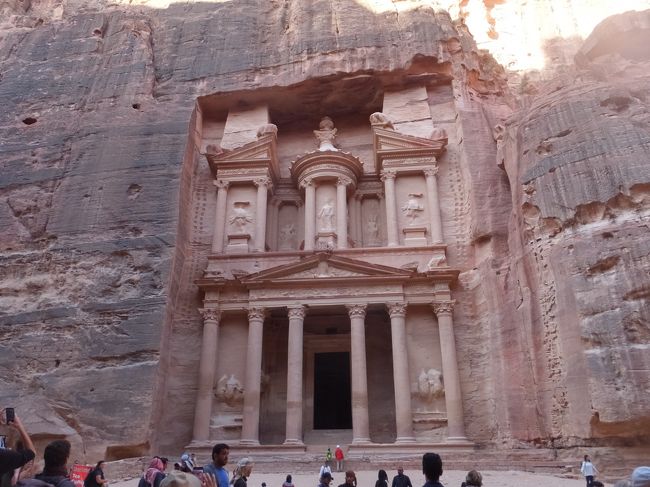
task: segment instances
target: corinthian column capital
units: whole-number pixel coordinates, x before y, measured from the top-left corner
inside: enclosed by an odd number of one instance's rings
[[[288,309],[288,315],[289,319],[304,319],[305,313],[305,307],[301,305],[297,305],[295,306],[289,306]]]
[[[354,304],[352,305],[346,305],[350,318],[357,317],[365,318],[367,305],[365,304]]]
[[[338,178],[337,179],[337,185],[347,186],[353,183],[352,182],[349,178],[344,177],[340,177]]]
[[[407,303],[389,303],[387,305],[390,318],[397,317],[405,317],[407,308]]]
[[[300,182],[299,184],[301,188],[305,188],[310,187],[315,185],[313,179],[311,178],[306,178],[301,181]]]
[[[392,169],[389,169],[381,171],[380,177],[382,181],[384,181],[388,179],[395,179],[397,174],[398,173],[394,170]]]
[[[423,170],[424,175],[427,177],[432,177],[437,175],[439,170],[438,166],[433,166]]]
[[[259,177],[261,178],[257,178],[252,182],[258,187],[262,186],[269,187],[271,184],[271,179],[267,177]]]
[[[453,309],[455,302],[454,300],[447,301],[435,302],[431,305],[436,316],[445,315],[452,315]]]
[[[229,182],[229,181],[218,179],[220,180],[217,180],[213,181],[213,184],[220,190],[224,189],[228,189],[230,183]]]
[[[248,317],[249,321],[263,321],[265,317],[265,309],[262,307],[252,307],[248,309]]]
[[[208,321],[219,322],[221,314],[220,310],[216,308],[202,308],[204,309],[199,309],[204,321],[206,322]]]

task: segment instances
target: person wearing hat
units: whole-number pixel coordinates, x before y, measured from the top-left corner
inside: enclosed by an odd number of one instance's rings
[[[319,485],[318,487],[329,487],[330,484],[332,480],[332,476],[330,472],[324,471],[326,472],[323,472],[320,478]]]
[[[633,472],[631,478],[631,487],[650,487],[650,467],[646,466],[642,466],[636,468]]]
[[[343,451],[340,446],[341,445],[336,445],[335,453],[334,454],[336,461],[336,467],[338,472],[341,472],[343,467],[343,463],[344,457]]]

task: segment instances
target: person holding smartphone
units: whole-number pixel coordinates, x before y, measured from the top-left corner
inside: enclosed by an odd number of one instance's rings
[[[17,430],[20,435],[21,441],[25,448],[20,451],[14,451],[8,448],[0,448],[0,477],[7,473],[23,466],[35,458],[35,449],[32,441],[25,429],[20,419],[15,413],[14,408],[5,408],[0,415],[0,425],[7,425]]]

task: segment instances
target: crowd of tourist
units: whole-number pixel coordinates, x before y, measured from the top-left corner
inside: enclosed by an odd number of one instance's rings
[[[5,437],[0,435],[0,487],[75,487],[69,476],[68,462],[72,445],[66,440],[55,440],[47,445],[43,453],[44,466],[41,472],[34,473],[35,448],[20,419],[13,411],[3,411],[0,415],[0,424],[5,424],[16,430],[18,437],[13,448],[5,444]],[[174,463],[172,472],[167,475],[168,458],[157,456],[153,458],[139,480],[138,487],[248,487],[247,483],[253,469],[253,460],[247,457],[239,459],[230,477],[225,467],[229,462],[230,447],[224,443],[218,443],[213,447],[210,464],[198,466],[194,454],[183,453],[179,462]],[[425,487],[443,487],[440,481],[443,470],[441,457],[435,453],[425,453],[422,458],[422,471],[426,479]],[[341,471],[344,464],[344,451],[337,445],[335,452],[327,449],[323,466],[319,470],[317,487],[329,487],[333,479],[330,465],[335,458],[337,471]],[[629,478],[616,483],[614,487],[650,487],[650,467],[637,467]],[[379,470],[375,487],[413,487],[410,479],[399,466],[390,486],[386,470]],[[105,461],[100,461],[86,475],[83,487],[109,487],[104,472]],[[602,483],[595,479],[599,472],[586,454],[580,468],[588,487],[603,487]],[[477,470],[471,470],[460,487],[483,487],[482,475]],[[358,487],[355,471],[347,470],[345,474],[345,482],[337,487]],[[294,487],[291,474],[287,476],[281,487]],[[264,481],[261,486],[266,487]]]

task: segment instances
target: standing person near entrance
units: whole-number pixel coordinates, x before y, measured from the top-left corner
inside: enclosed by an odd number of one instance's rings
[[[332,453],[331,448],[328,447],[325,456],[325,460],[328,464],[332,462],[333,457]]]
[[[598,471],[591,461],[589,455],[584,455],[584,459],[582,463],[580,471],[584,475],[586,482],[587,487],[592,487],[595,475],[597,475]]]
[[[403,473],[404,471],[402,466],[398,466],[397,471],[397,475],[393,477],[392,483],[392,487],[412,487],[411,483],[410,478]]]
[[[228,463],[229,451],[230,449],[228,445],[223,443],[219,443],[214,446],[212,452],[212,462],[204,467],[203,471],[207,474],[212,474],[215,478],[217,482],[217,487],[229,487],[228,473],[225,467]]]
[[[331,483],[332,479],[331,473],[327,472],[324,472],[321,476],[320,478],[318,487],[329,487],[330,483]]]
[[[345,483],[339,485],[338,487],[357,487],[357,481],[356,476],[354,471],[350,470],[349,470],[345,472]]]
[[[241,459],[240,459],[233,473],[233,477],[230,483],[232,485],[235,487],[247,487],[247,481],[252,471],[253,467],[253,463],[252,459],[246,457]]]
[[[340,446],[341,445],[337,445],[335,451],[334,456],[335,454],[337,472],[341,471],[343,467],[343,463],[344,457],[343,451]]]
[[[321,467],[319,473],[319,479],[323,477],[324,473],[326,473],[330,474],[330,481],[331,479],[331,468],[329,465],[327,459]]]
[[[443,472],[441,458],[438,454],[432,453],[424,453],[422,460],[422,469],[426,479],[426,482],[423,487],[445,487],[438,481]]]
[[[386,472],[383,469],[378,471],[378,479],[375,484],[375,487],[388,487],[388,476]]]
[[[84,481],[84,487],[108,487],[108,483],[105,479],[103,470],[105,463],[104,461],[99,461],[93,469],[89,472]]]

